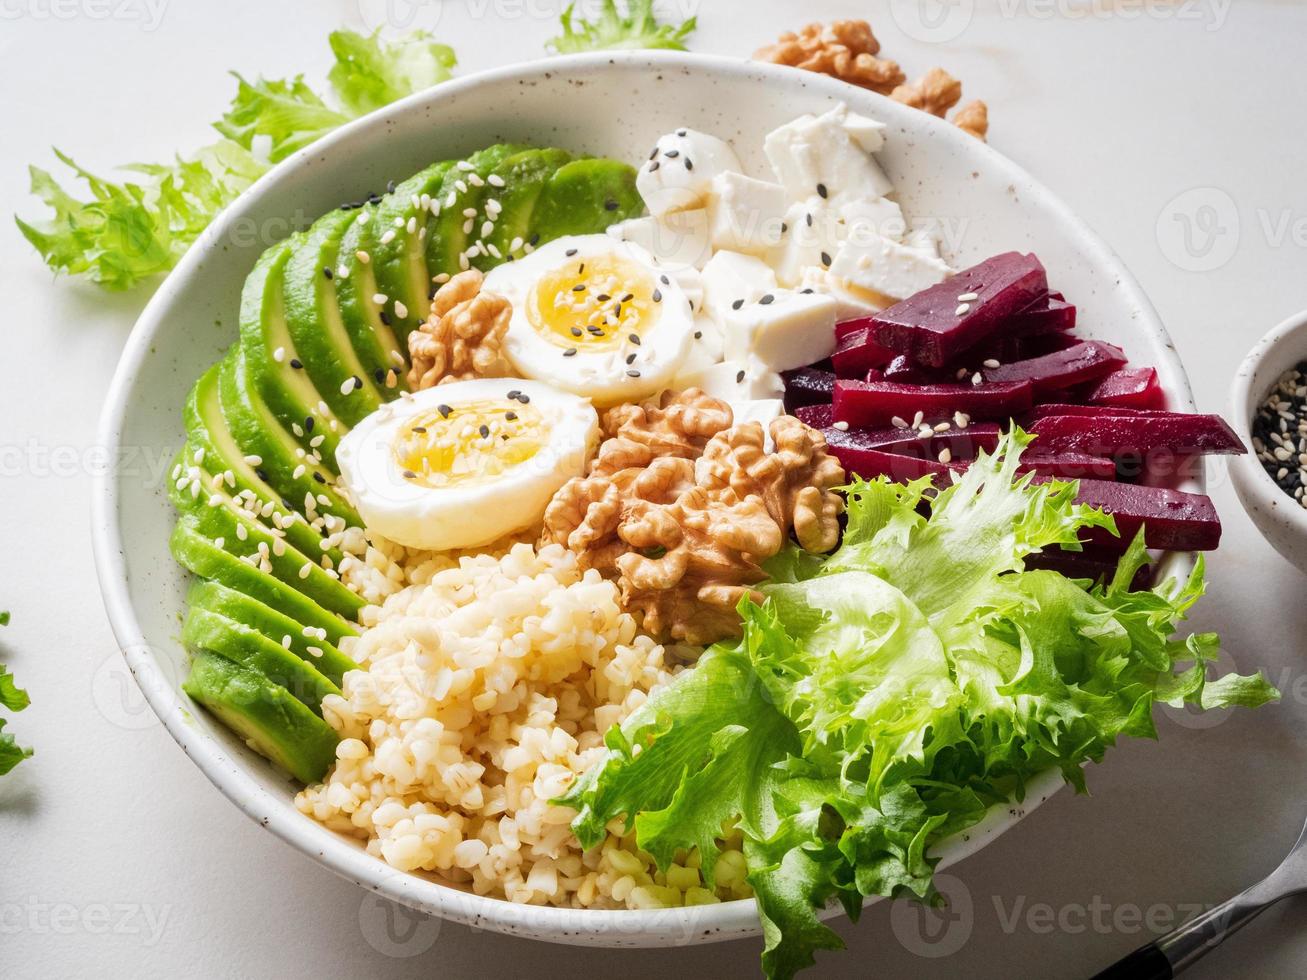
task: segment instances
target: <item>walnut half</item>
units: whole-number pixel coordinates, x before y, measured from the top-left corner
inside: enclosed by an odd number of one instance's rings
[[[905,80],[904,74],[896,62],[876,57],[881,47],[866,20],[844,20],[825,25],[818,23],[807,24],[799,33],[788,32],[780,36],[775,44],[763,47],[753,54],[756,60],[772,62],[830,75],[843,81],[884,94],[888,93]]]
[[[512,370],[503,352],[503,344],[512,314],[511,303],[504,297],[482,290],[483,276],[479,270],[472,269],[460,273],[441,286],[433,298],[429,318],[407,338],[412,362],[408,377],[410,389],[416,391],[447,383],[481,377],[511,377]]]

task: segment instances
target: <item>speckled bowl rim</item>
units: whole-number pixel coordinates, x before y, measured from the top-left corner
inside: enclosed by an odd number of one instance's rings
[[[1227,462],[1237,497],[1259,530],[1274,547],[1292,561],[1267,525],[1295,540],[1300,548],[1307,549],[1307,509],[1296,504],[1280,487],[1259,461],[1252,445],[1251,423],[1256,411],[1283,371],[1293,363],[1307,359],[1307,309],[1284,320],[1262,337],[1250,350],[1238,368],[1231,385],[1229,407],[1232,427],[1250,451],[1245,455],[1230,457]],[[1290,349],[1297,351],[1288,366],[1271,371],[1267,364]]]
[[[119,486],[112,473],[97,473],[93,481],[92,530],[96,567],[108,616],[129,668],[151,706],[176,741],[219,790],[251,818],[326,867],[394,902],[462,923],[555,942],[605,946],[659,946],[757,936],[761,932],[752,900],[670,910],[577,910],[524,906],[472,894],[422,877],[395,871],[348,839],[326,830],[262,787],[220,743],[189,722],[191,708],[153,657],[131,602],[119,518]],[[804,88],[828,97],[866,106],[882,119],[923,134],[1005,177],[1025,195],[1040,199],[1082,249],[1083,256],[1123,293],[1140,315],[1132,326],[1151,347],[1169,379],[1168,392],[1179,408],[1193,410],[1189,383],[1163,324],[1140,287],[1114,252],[1060,201],[1022,169],[986,145],[935,118],[824,76],[735,58],[673,52],[620,52],[559,57],[471,75],[441,84],[346,125],[278,165],[217,218],[150,300],[129,338],[107,396],[99,434],[100,444],[115,458],[137,374],[157,335],[166,327],[166,313],[179,286],[197,271],[203,251],[221,240],[252,202],[277,192],[283,175],[324,154],[345,153],[354,141],[383,136],[388,124],[408,113],[450,100],[479,86],[515,80],[528,82],[561,74],[602,72],[606,66],[699,73],[705,78],[738,76],[788,88]],[[1024,803],[994,807],[979,824],[934,848],[942,868],[964,859],[1008,829],[1064,785],[1060,773],[1051,770],[1029,783]],[[1180,554],[1168,556],[1170,574],[1186,574],[1193,556]],[[1184,486],[1201,491],[1206,483],[1201,472]],[[840,914],[835,905],[824,916]]]

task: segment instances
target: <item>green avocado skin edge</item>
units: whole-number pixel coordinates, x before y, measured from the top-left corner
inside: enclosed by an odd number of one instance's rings
[[[339,579],[342,554],[330,531],[363,525],[338,483],[335,449],[351,427],[405,390],[407,336],[425,321],[437,282],[466,268],[489,269],[563,235],[595,234],[644,211],[631,165],[610,159],[578,157],[563,149],[499,143],[461,160],[437,161],[363,206],[332,210],[301,232],[268,248],[254,265],[240,296],[240,339],[197,381],[183,411],[188,440],[173,472],[170,496],[179,516],[170,544],[175,561],[194,574],[181,640],[193,656],[183,690],[249,746],[302,784],[320,781],[333,763],[338,736],[322,717],[322,699],[339,694],[345,673],[359,666],[342,649],[359,631],[357,617],[365,603]]]

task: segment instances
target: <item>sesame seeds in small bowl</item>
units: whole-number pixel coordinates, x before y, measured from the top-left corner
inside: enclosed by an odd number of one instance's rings
[[[1230,458],[1228,465],[1237,496],[1262,535],[1282,556],[1307,573],[1307,310],[1279,324],[1253,347],[1238,370],[1231,391],[1230,419],[1241,439],[1253,449],[1247,456]]]

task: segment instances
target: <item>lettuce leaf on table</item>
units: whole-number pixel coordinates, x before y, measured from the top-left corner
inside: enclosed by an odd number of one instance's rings
[[[559,54],[618,49],[653,49],[686,50],[684,40],[697,28],[697,17],[690,17],[678,26],[660,24],[655,14],[653,0],[626,0],[626,17],[618,12],[615,0],[603,0],[598,17],[592,21],[574,18],[576,3],[569,4],[560,16],[563,34],[548,41],[546,47]]]
[[[30,166],[31,189],[53,212],[46,221],[30,222],[15,218],[20,231],[56,272],[83,276],[110,290],[126,290],[171,268],[219,212],[275,163],[353,118],[448,79],[456,61],[452,50],[421,31],[393,41],[340,29],[329,36],[335,62],[328,77],[338,108],[334,108],[298,76],[290,79],[248,81],[237,75],[238,91],[221,119],[213,124],[222,139],[170,164],[133,164],[122,168],[140,177],[116,182],[91,174],[57,149],[54,154],[87,186],[89,199],[78,199],[44,169]]]
[[[737,645],[718,644],[607,736],[607,754],[559,802],[577,809],[574,829],[587,847],[602,840],[605,823],[620,816],[662,868],[680,852],[698,848],[709,884],[723,822],[739,825],[766,939],[763,964],[768,977],[789,977],[814,962],[814,951],[842,946],[817,915],[834,898],[855,919],[866,896],[934,898],[929,845],[977,822],[995,802],[1021,798],[1028,780],[1053,767],[1083,793],[1083,764],[1100,761],[1119,736],[1154,737],[1153,704],[1254,707],[1279,697],[1262,675],[1209,678],[1219,645],[1215,635],[1179,636],[1176,627],[1204,591],[1201,560],[1187,581],[1131,593],[1133,573],[1148,559],[1140,536],[1129,547],[1112,582],[1091,588],[1051,571],[1025,571],[1023,558],[1046,547],[1078,548],[1078,534],[1091,527],[1115,528],[1109,516],[1076,503],[1074,483],[1034,483],[1016,470],[1028,437],[1016,430],[991,457],[982,455],[954,485],[930,499],[928,479],[907,485],[857,480],[849,489],[848,527],[841,547],[824,562],[787,554],[772,562],[763,605],[742,602],[743,638]]]
[[[25,759],[33,756],[33,750],[18,745],[12,734],[3,732],[7,720],[0,716],[0,775],[6,774]],[[4,664],[0,664],[0,705],[13,712],[21,711],[30,704],[30,698],[25,690],[18,688],[12,676]],[[2,611],[0,615],[0,626],[8,625],[10,618],[9,611]]]

